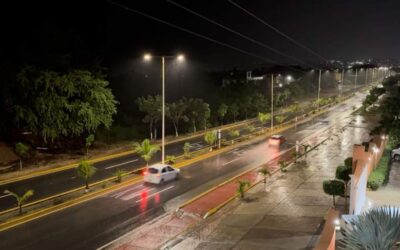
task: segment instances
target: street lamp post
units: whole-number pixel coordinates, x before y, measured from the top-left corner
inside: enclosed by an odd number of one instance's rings
[[[161,161],[163,165],[165,162],[165,59],[168,58],[175,58],[180,62],[184,60],[184,55],[180,54],[176,56],[156,56],[160,58],[161,58],[162,68],[162,135],[161,152],[162,154]],[[144,58],[145,61],[149,61],[154,57],[150,54],[145,54],[143,58]]]
[[[357,76],[358,70],[356,67],[355,78],[354,85],[354,89],[356,89],[357,85]]]
[[[273,106],[274,102],[273,97],[273,93],[274,77],[272,73],[271,76],[271,131],[273,130],[274,122],[274,110]]]
[[[320,88],[321,82],[321,68],[319,71],[318,86],[317,102],[317,107],[319,108],[320,93],[321,87]]]

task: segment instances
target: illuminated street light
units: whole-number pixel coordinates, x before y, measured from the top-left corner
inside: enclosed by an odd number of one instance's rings
[[[163,165],[165,161],[165,59],[168,58],[176,58],[178,62],[182,62],[186,59],[185,58],[183,54],[180,54],[176,56],[158,56],[156,57],[161,58],[162,66],[162,141],[161,152],[162,154],[161,161]],[[150,61],[151,60],[153,56],[151,54],[147,53],[143,55],[143,59],[146,61]]]
[[[282,86],[282,83],[279,83],[279,87],[282,88],[283,84]]]
[[[286,80],[289,81],[290,81],[292,80],[292,76],[288,75],[287,77],[286,75]]]
[[[185,60],[185,56],[183,54],[179,54],[177,57],[177,59],[180,63],[181,62]]]
[[[147,53],[145,55],[144,53],[143,59],[146,61],[150,61],[152,59],[152,55]]]

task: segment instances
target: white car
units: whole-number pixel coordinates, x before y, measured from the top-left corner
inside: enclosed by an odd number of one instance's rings
[[[396,161],[400,161],[400,145],[397,145],[395,149],[392,150],[391,154],[391,158],[395,160]]]
[[[180,171],[181,170],[177,169],[165,164],[156,164],[151,166],[150,166],[144,170],[143,174],[144,176],[144,182],[158,184],[173,180],[178,178]]]

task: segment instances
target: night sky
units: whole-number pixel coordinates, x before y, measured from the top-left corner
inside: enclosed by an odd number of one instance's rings
[[[109,65],[124,63],[125,60],[133,60],[141,55],[143,51],[152,51],[159,54],[172,54],[181,50],[193,61],[209,67],[223,68],[238,65],[250,65],[261,60],[240,53],[175,29],[115,6],[106,1],[54,1],[50,2],[26,1],[12,1],[11,6],[2,6],[2,20],[3,32],[2,60],[34,61],[49,49],[59,50],[58,45],[50,44],[55,40],[45,31],[52,30],[62,33],[72,33],[78,36],[78,41],[69,42],[68,48],[72,47],[84,59],[96,56]],[[400,51],[399,15],[400,1],[361,1],[348,0],[322,1],[318,0],[302,1],[295,0],[267,1],[252,1],[236,0],[237,3],[327,59],[390,58],[397,59]],[[308,62],[322,60],[317,57],[294,45],[240,10],[227,1],[188,1],[176,0],[176,2],[231,28],[292,56]],[[286,63],[296,62],[256,45],[203,20],[165,1],[128,1],[116,0],[116,2],[221,41],[271,60]]]

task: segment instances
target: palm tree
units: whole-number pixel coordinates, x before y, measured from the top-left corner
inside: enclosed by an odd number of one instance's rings
[[[341,241],[347,249],[375,249],[383,250],[398,249],[394,247],[398,244],[400,233],[400,209],[388,206],[379,207],[373,208],[360,215],[351,222],[344,225],[341,230],[343,237]]]
[[[210,151],[212,151],[212,147],[215,142],[216,142],[217,136],[217,131],[215,130],[211,131],[209,131],[205,134],[204,139],[210,146]]]
[[[243,199],[244,198],[244,194],[246,190],[246,187],[250,185],[250,183],[246,180],[240,180],[237,182],[238,184],[237,192],[240,194],[241,199]]]
[[[311,145],[307,144],[303,144],[302,146],[304,147],[304,151],[305,159],[307,159],[307,155],[308,151],[311,147]]]
[[[287,168],[287,163],[283,160],[279,160],[278,163],[280,170],[282,173],[287,172],[286,166]]]
[[[116,176],[116,181],[117,183],[121,183],[122,181],[122,177],[126,175],[128,173],[124,170],[122,170],[118,168],[114,174],[115,178]]]
[[[30,190],[27,191],[22,195],[21,196],[16,193],[12,192],[8,190],[4,190],[4,194],[8,194],[12,196],[17,200],[17,204],[19,208],[19,215],[23,214],[22,213],[22,208],[23,204],[27,201],[29,197],[33,196],[34,192],[34,191],[30,189]]]
[[[160,150],[160,146],[151,144],[149,139],[145,139],[141,144],[137,143],[134,143],[134,148],[135,152],[139,154],[141,158],[145,161],[147,166],[149,162],[155,153]]]
[[[97,169],[89,162],[85,160],[82,160],[79,164],[77,168],[77,170],[78,176],[79,176],[85,180],[86,191],[87,190],[89,190],[89,180],[95,173]]]
[[[259,173],[263,175],[263,181],[265,187],[266,184],[266,177],[271,175],[271,174],[267,167],[263,167],[265,168],[261,168],[258,170],[258,174]]]

